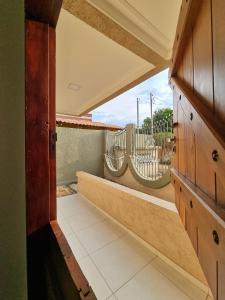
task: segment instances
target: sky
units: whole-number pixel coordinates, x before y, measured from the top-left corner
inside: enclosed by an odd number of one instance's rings
[[[153,104],[153,112],[156,110],[169,107],[172,108],[172,92],[168,84],[168,68],[154,76],[122,94],[108,102],[100,106],[96,109],[92,111],[93,121],[97,121],[121,126],[124,126],[130,123],[136,124],[137,120],[137,97],[141,98],[140,99],[139,111],[140,113],[140,126],[145,118],[150,116],[150,92],[156,97]]]

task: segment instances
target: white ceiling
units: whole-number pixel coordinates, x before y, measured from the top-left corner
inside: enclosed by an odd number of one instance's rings
[[[62,9],[57,27],[57,44],[56,65],[57,69],[56,78],[56,107],[57,113],[76,115],[80,115],[103,103],[103,101],[138,78],[159,66],[155,66],[114,41],[87,24],[66,10]],[[182,0],[90,0],[86,1],[107,16],[149,48],[153,50],[162,57],[164,61],[170,58],[172,49],[181,1]],[[73,2],[73,0],[63,0],[70,3],[71,7],[78,2]]]
[[[178,18],[182,0],[103,0],[86,0],[91,4],[106,14],[128,31],[147,45],[165,58],[170,59]]]
[[[152,69],[154,66],[113,41],[97,31],[68,12],[62,9],[57,27],[57,44],[56,67],[56,109],[58,113],[77,115],[81,114],[105,98],[134,80]],[[71,89],[67,88],[70,84]]]

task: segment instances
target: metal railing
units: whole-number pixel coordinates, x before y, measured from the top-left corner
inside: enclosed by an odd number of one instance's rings
[[[126,129],[123,130],[115,132],[107,131],[105,143],[105,156],[110,167],[113,171],[118,171],[122,166],[125,158],[126,150]]]
[[[135,142],[132,149],[133,149],[131,157],[135,168],[139,175],[146,179],[151,181],[155,181],[162,177],[167,173],[171,166],[171,160],[173,152],[173,141],[172,114],[165,119],[161,121],[153,123],[153,128],[135,128]]]
[[[120,176],[125,169],[129,165],[132,172],[134,173],[135,177],[145,182],[157,182],[164,177],[165,177],[169,180],[168,174],[171,167],[171,162],[173,154],[173,119],[171,114],[168,117],[160,121],[153,123],[153,126],[137,128],[133,125],[127,125],[125,129],[116,133],[108,131],[106,132],[105,151],[105,157],[106,165],[110,171],[112,171],[113,175]]]

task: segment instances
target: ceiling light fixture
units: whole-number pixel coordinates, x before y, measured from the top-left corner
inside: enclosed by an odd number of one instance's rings
[[[69,83],[67,88],[77,92],[78,91],[81,89],[81,85],[74,83],[70,82],[72,83]]]

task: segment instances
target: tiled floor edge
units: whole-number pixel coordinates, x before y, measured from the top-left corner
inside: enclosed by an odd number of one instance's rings
[[[119,222],[114,218],[102,209],[89,200],[82,194],[79,192],[82,196],[83,197],[95,207],[98,209],[109,218],[117,224],[126,230],[136,239],[141,243],[147,247],[152,252],[173,268],[198,287],[207,294],[210,294],[209,287],[196,278],[194,276],[187,272],[178,265],[173,261],[168,258],[151,245],[145,241],[132,231]]]

